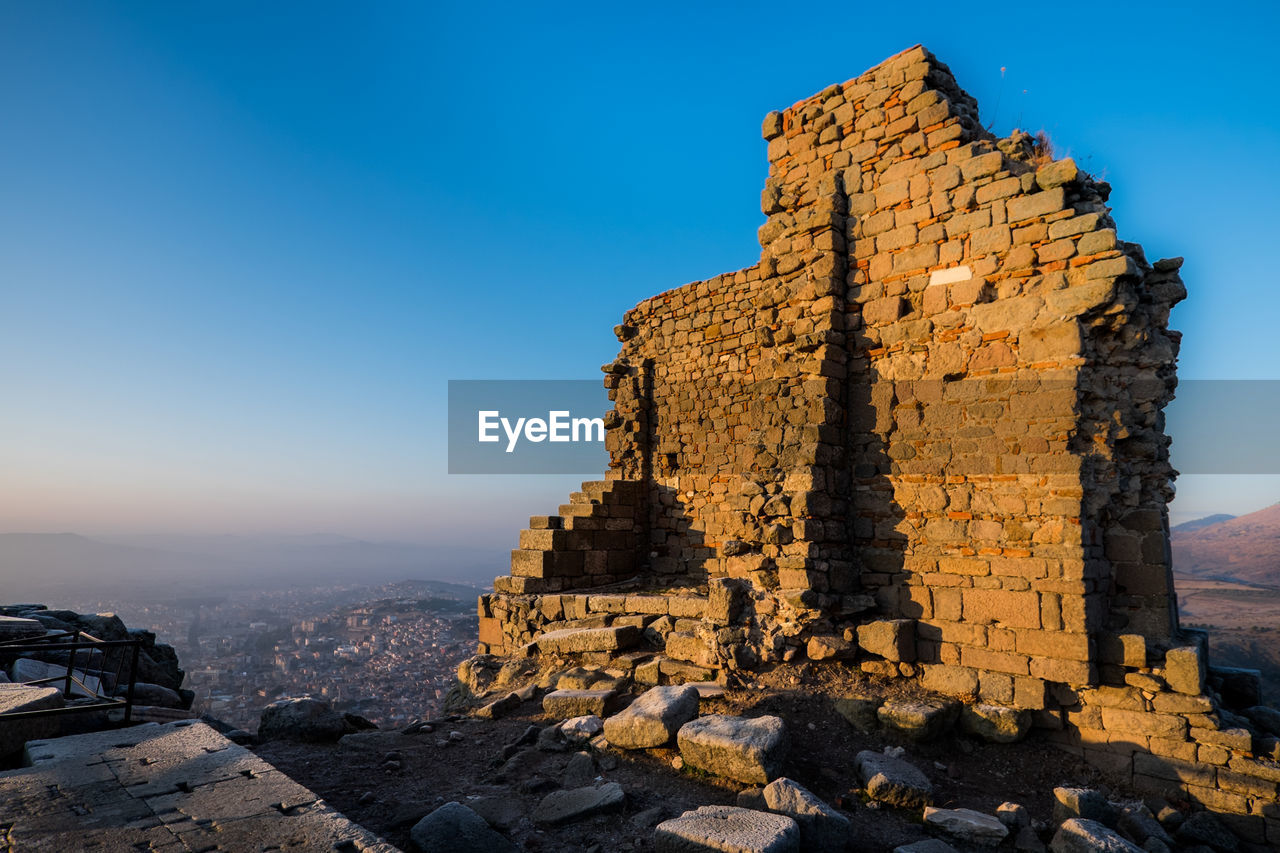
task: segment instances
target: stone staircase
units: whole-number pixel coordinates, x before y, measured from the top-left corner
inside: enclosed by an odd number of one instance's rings
[[[531,517],[529,528],[520,532],[518,548],[511,552],[511,575],[495,579],[495,592],[515,594],[535,594],[608,585],[634,576],[638,566],[638,552],[642,545],[639,535],[641,483],[626,480],[584,481],[581,491],[571,493],[569,503],[560,506],[557,515]]]

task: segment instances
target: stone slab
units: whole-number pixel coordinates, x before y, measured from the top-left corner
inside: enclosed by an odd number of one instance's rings
[[[654,841],[657,853],[800,853],[800,829],[793,819],[787,816],[729,806],[704,806],[673,819],[662,822],[655,829]]]
[[[630,648],[639,642],[641,632],[634,626],[625,625],[596,628],[555,630],[542,634],[537,640],[538,650],[543,653],[554,653],[567,654],[603,651],[620,651]]]
[[[533,816],[536,823],[544,825],[556,825],[568,823],[601,813],[621,810],[625,802],[625,792],[618,782],[609,782],[597,787],[587,787],[554,791],[543,798],[535,809]]]
[[[41,622],[35,619],[11,616],[0,616],[0,640],[16,640],[40,637],[46,633],[46,628]]]
[[[0,799],[7,803],[6,820],[13,820],[9,839],[14,849],[57,852],[80,849],[127,850],[143,849],[308,850],[354,849],[374,853],[397,853],[397,849],[333,810],[312,792],[287,777],[265,761],[200,722],[182,721],[27,742],[26,755],[31,766],[0,773]],[[62,796],[48,796],[53,785]]]
[[[548,716],[558,719],[566,719],[589,715],[604,717],[607,706],[614,695],[614,690],[577,690],[567,689],[554,691],[544,696],[542,703],[543,710]]]
[[[934,827],[963,842],[977,846],[996,846],[1008,836],[1008,828],[994,816],[966,808],[946,809],[926,807],[924,811],[924,821],[927,826]]]

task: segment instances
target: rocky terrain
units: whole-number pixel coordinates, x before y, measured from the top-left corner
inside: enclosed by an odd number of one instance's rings
[[[985,849],[1074,851],[1263,850],[1235,837],[1217,817],[1191,816],[1188,803],[1141,796],[1038,738],[1013,718],[960,716],[958,706],[846,668],[807,664],[777,666],[751,684],[728,689],[714,683],[639,688],[596,666],[539,667],[484,656],[464,663],[453,705],[459,713],[396,731],[346,731],[336,716],[320,727],[304,721],[284,731],[275,722],[288,702],[267,713],[273,730],[255,751],[352,819],[405,850],[629,851],[634,850],[847,850],[928,853]]]
[[[1258,851],[1269,849],[1262,839],[1234,835],[1232,818],[1193,811],[1188,801],[1140,793],[1052,745],[1024,711],[980,703],[967,705],[926,692],[917,686],[838,664],[784,663],[723,683],[637,684],[638,670],[616,669],[569,653],[515,659],[481,655],[465,660],[441,715],[389,731],[309,697],[278,700],[264,708],[256,734],[207,718],[209,724],[309,789],[345,816],[403,850],[546,851],[836,851],[847,850],[939,853],[993,848],[1026,851]],[[177,707],[138,709],[139,714],[184,715],[179,663],[152,634],[130,630],[111,614],[81,614],[22,605],[6,607],[3,627],[11,637],[70,629],[143,642],[146,681],[141,694]],[[106,715],[58,717],[59,732],[28,732],[14,721],[0,721],[0,732],[10,739],[46,738],[119,722]],[[92,816],[97,839],[110,837],[110,816]],[[1280,728],[1277,718],[1252,721],[1262,730]],[[7,685],[8,690],[59,692],[56,688]],[[22,666],[20,659],[8,661],[10,675],[23,675]]]

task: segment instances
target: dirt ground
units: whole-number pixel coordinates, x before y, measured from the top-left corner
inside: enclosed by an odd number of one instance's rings
[[[455,800],[473,807],[527,851],[652,851],[652,828],[660,821],[702,805],[733,804],[742,785],[711,777],[692,769],[673,769],[674,748],[644,752],[594,751],[596,778],[620,783],[628,795],[624,811],[558,827],[536,827],[531,816],[540,798],[558,787],[572,752],[545,752],[532,745],[517,749],[515,758],[504,762],[504,747],[516,743],[531,725],[550,725],[536,701],[526,702],[511,716],[493,722],[466,718],[425,733],[376,732],[347,737],[333,746],[273,742],[257,747],[258,754],[326,799],[347,816],[410,852],[409,829],[418,818],[445,802]],[[828,697],[857,687],[862,677],[853,673],[832,679],[833,667],[776,669],[754,687],[729,691],[723,699],[703,702],[703,713],[775,714],[786,721],[792,742],[784,772],[839,809],[851,820],[859,849],[873,853],[927,837],[919,813],[867,804],[860,796],[853,761],[857,751],[904,745],[907,758],[927,773],[934,786],[936,806],[971,808],[991,813],[1006,799],[1025,805],[1036,819],[1049,820],[1053,787],[1066,784],[1108,787],[1095,770],[1036,737],[1013,745],[987,744],[954,733],[932,743],[911,744],[884,732],[861,734],[836,712]]]

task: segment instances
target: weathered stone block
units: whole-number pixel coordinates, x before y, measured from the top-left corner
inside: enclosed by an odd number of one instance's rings
[[[680,728],[677,735],[678,746],[685,761],[693,766],[714,774],[746,783],[764,784],[779,776],[788,745],[786,727],[781,719],[771,716],[748,718],[720,715],[709,715],[691,721]]]
[[[959,713],[960,704],[954,701],[937,699],[905,700],[893,699],[885,702],[876,712],[882,725],[897,731],[913,740],[924,741],[934,739],[952,727]]]
[[[915,641],[914,620],[900,619],[896,620],[878,620],[857,627],[858,644],[866,652],[877,655],[891,661],[913,661],[915,657]]]
[[[1203,694],[1207,671],[1204,656],[1199,646],[1187,646],[1168,650],[1166,654],[1162,675],[1171,688],[1179,693],[1195,695]]]
[[[849,840],[850,824],[848,819],[798,783],[784,777],[769,783],[763,790],[763,798],[769,810],[792,818],[799,827],[802,849],[818,853],[844,853]]]
[[[1144,853],[1143,848],[1138,847],[1097,821],[1078,818],[1071,818],[1063,823],[1056,832],[1050,844],[1051,853]]]
[[[571,628],[552,631],[542,634],[537,640],[539,651],[546,653],[569,654],[602,651],[618,651],[630,648],[639,642],[641,632],[634,626],[610,626],[608,627],[579,629]]]
[[[800,831],[794,820],[787,816],[729,806],[702,806],[679,817],[662,822],[656,827],[654,837],[655,850],[659,853],[800,853]]]
[[[544,713],[555,719],[564,719],[592,715],[603,717],[607,706],[616,693],[611,689],[585,690],[565,689],[552,691],[544,696],[542,706]]]
[[[609,743],[623,749],[641,749],[662,746],[674,738],[680,727],[697,716],[699,707],[698,689],[690,685],[651,688],[620,713],[605,719],[604,734]]]
[[[976,846],[993,847],[999,845],[1009,833],[1008,828],[994,816],[966,808],[950,809],[943,809],[926,806],[924,812],[924,821],[927,826],[934,827],[957,839]]]
[[[915,808],[932,804],[933,785],[924,773],[907,761],[887,754],[861,750],[855,757],[855,768],[868,796],[873,800],[904,808]]]
[[[1031,711],[989,704],[963,705],[960,716],[960,729],[989,742],[1010,743],[1023,739],[1031,728]]]

